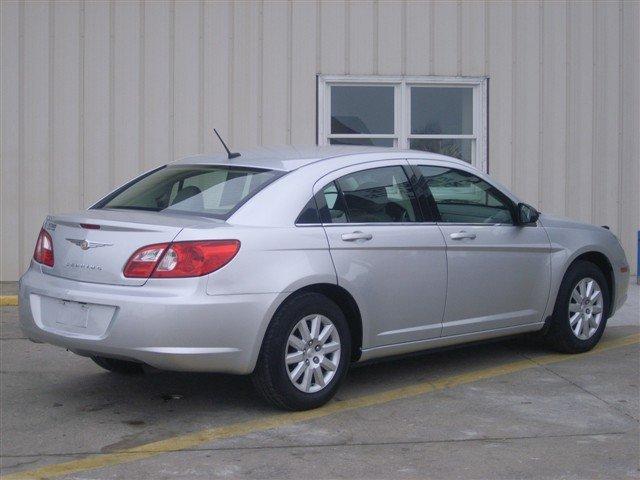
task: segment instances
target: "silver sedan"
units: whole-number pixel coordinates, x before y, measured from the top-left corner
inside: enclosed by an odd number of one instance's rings
[[[334,395],[352,362],[533,331],[560,351],[578,353],[592,349],[601,338],[607,319],[626,301],[629,267],[619,241],[608,229],[541,214],[492,179],[462,161],[424,152],[346,147],[288,148],[249,151],[231,159],[224,155],[189,157],[140,175],[83,212],[47,216],[37,240],[32,263],[20,282],[20,317],[23,330],[31,339],[64,347],[115,373],[142,373],[144,365],[173,370],[251,374],[258,391],[273,404],[290,410],[320,407]]]

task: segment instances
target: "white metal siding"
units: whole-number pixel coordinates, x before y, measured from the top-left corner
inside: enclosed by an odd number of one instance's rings
[[[636,234],[640,221],[640,3],[636,1],[577,2],[477,1],[424,2],[392,0],[332,1],[144,2],[108,1],[23,2],[2,0],[1,76],[2,88],[1,279],[14,281],[27,265],[39,227],[46,213],[82,208],[138,172],[186,154],[221,150],[210,130],[216,126],[236,149],[259,144],[310,144],[316,142],[316,74],[489,76],[489,172],[542,210],[598,224],[608,224],[621,238],[634,267]]]

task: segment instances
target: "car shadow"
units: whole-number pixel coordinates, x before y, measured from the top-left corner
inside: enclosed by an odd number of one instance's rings
[[[84,394],[91,398],[91,402],[78,408],[86,412],[118,407],[120,411],[144,409],[150,411],[168,411],[172,413],[231,409],[257,412],[276,411],[258,396],[253,388],[251,377],[208,373],[175,372],[147,369],[144,375],[121,375],[102,371],[96,366],[88,374],[61,377],[50,392],[64,397],[72,390],[77,400]],[[466,372],[470,370],[519,359],[524,352],[541,352],[540,348],[525,339],[517,338],[507,340],[435,350],[399,357],[353,365],[337,396],[338,401],[386,389],[404,386],[442,376]]]
[[[117,375],[91,367],[86,374],[61,377],[55,385],[51,385],[49,393],[55,398],[68,399],[73,391],[73,404],[79,412],[89,414],[105,410],[121,418],[123,422],[133,427],[161,423],[165,415],[174,420],[182,418],[185,422],[199,424],[205,419],[205,424],[222,417],[225,421],[251,418],[261,414],[276,413],[276,409],[263,401],[253,388],[250,377],[223,374],[172,372],[151,369],[143,375]],[[549,353],[548,348],[525,336],[511,338],[418,353],[406,356],[353,365],[346,379],[333,401],[340,401],[382,391],[467,373]],[[625,333],[620,331],[616,334],[608,333],[608,337],[620,336]]]

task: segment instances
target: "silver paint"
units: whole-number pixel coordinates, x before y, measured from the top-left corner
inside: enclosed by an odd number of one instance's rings
[[[469,170],[497,187],[516,203],[519,199],[491,178],[460,161],[436,154],[385,149],[316,147],[305,149],[266,149],[231,160],[219,155],[190,157],[179,161],[184,164],[225,164],[274,168],[288,173],[250,199],[225,222],[203,217],[132,211],[91,210],[47,217],[47,225],[54,243],[55,266],[51,268],[33,262],[20,281],[20,314],[23,331],[31,338],[67,348],[81,355],[100,355],[136,360],[164,369],[248,374],[254,369],[267,326],[279,306],[298,289],[329,284],[353,296],[362,317],[362,341],[361,360],[537,330],[553,310],[559,286],[569,265],[581,254],[597,252],[605,256],[612,266],[614,281],[612,313],[624,303],[628,281],[627,260],[617,239],[607,229],[542,215],[535,226],[427,224],[389,224],[295,225],[295,220],[311,196],[329,180],[351,171],[382,165],[430,164]],[[241,240],[241,250],[227,266],[205,277],[173,279],[140,279],[123,277],[122,268],[134,251],[144,245],[174,241],[231,238]],[[53,318],[66,309],[86,316],[86,320],[62,323]],[[113,244],[113,248],[77,248],[64,239]],[[79,229],[78,223],[100,224],[100,230]],[[101,265],[102,269],[66,268],[65,265]]]

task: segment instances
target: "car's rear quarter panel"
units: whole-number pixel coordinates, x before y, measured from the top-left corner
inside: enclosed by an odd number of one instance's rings
[[[209,239],[213,233],[216,238],[238,239],[241,243],[240,250],[234,259],[224,267],[208,276],[206,287],[207,296],[229,298],[235,296],[239,298],[260,295],[271,299],[266,311],[254,311],[258,324],[252,324],[252,330],[247,332],[247,336],[252,338],[250,352],[250,365],[255,364],[265,332],[273,315],[282,302],[293,292],[310,285],[317,284],[336,283],[336,276],[329,252],[326,238],[322,227],[297,227],[293,225],[286,227],[269,227],[231,226],[213,231],[205,229],[184,229],[175,240],[188,240]],[[228,322],[238,321],[229,317]]]

